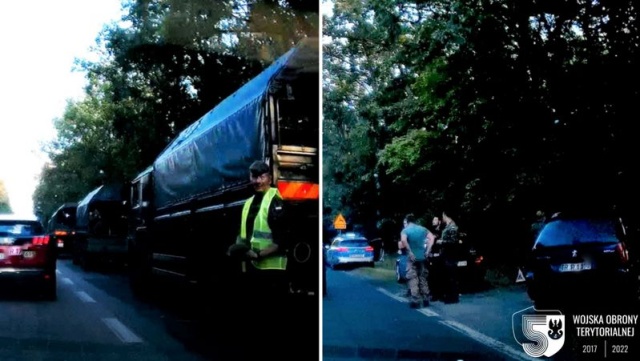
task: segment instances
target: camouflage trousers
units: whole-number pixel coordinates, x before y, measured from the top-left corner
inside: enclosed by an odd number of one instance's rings
[[[425,300],[430,301],[430,292],[428,284],[428,269],[426,265],[426,261],[415,261],[407,260],[407,272],[406,277],[409,290],[410,290],[411,302],[419,303]]]

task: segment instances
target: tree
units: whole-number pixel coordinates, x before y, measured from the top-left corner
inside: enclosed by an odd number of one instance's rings
[[[5,213],[11,213],[12,211],[10,204],[10,201],[8,193],[5,186],[4,181],[3,182],[0,178],[0,214]]]
[[[259,0],[218,1],[127,0],[122,3],[128,14],[124,17],[125,25],[118,23],[106,24],[96,40],[95,52],[98,60],[77,59],[76,66],[87,75],[86,99],[69,103],[62,117],[56,121],[58,138],[45,148],[51,162],[42,171],[34,200],[47,216],[62,203],[78,201],[84,194],[105,181],[126,182],[153,162],[156,157],[177,134],[204,115],[304,37],[318,35],[318,6],[299,0],[281,1]]]
[[[325,124],[325,185],[332,185],[342,179],[366,179],[371,172],[379,175],[384,211],[390,218],[401,216],[408,203],[416,214],[433,212],[445,205],[459,208],[459,224],[476,237],[493,258],[524,245],[530,218],[538,209],[554,211],[571,207],[614,207],[634,212],[640,195],[633,157],[636,151],[631,114],[640,97],[633,84],[639,80],[640,26],[637,7],[631,1],[555,2],[480,1],[452,0],[402,2],[390,0],[349,1],[334,1],[334,16],[326,22],[325,33],[332,38],[325,50]],[[366,211],[372,203],[360,204],[348,197],[332,197],[332,208],[357,207],[356,213]],[[350,149],[346,150],[338,130],[345,126],[349,129],[368,129],[357,134],[367,139],[349,139]],[[371,184],[349,181],[343,194],[367,194]],[[363,166],[347,168],[340,161],[359,154],[376,158],[375,166],[370,165],[369,158],[357,158]],[[376,154],[368,147],[375,142]],[[500,232],[494,231],[499,222]]]

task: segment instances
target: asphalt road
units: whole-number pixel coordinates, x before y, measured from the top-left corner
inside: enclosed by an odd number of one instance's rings
[[[638,310],[621,310],[616,307],[607,307],[603,310],[586,309],[577,305],[561,310],[565,315],[565,327],[566,335],[562,349],[552,356],[532,357],[525,353],[522,344],[523,338],[515,333],[522,327],[518,322],[521,313],[535,312],[523,283],[504,288],[491,288],[474,293],[461,294],[460,303],[454,304],[432,303],[429,307],[420,311],[409,309],[405,285],[396,283],[392,272],[385,275],[384,270],[355,267],[339,270],[326,270],[327,293],[323,301],[323,349],[326,360],[369,359],[383,357],[389,359],[480,360],[538,360],[542,359],[567,361],[586,360],[636,360],[640,329],[635,324],[635,337],[613,339],[576,337],[576,325],[572,320],[575,314],[609,314],[622,313],[636,315]],[[618,348],[614,355],[612,345],[627,345]]]
[[[0,361],[103,361],[243,360],[258,357],[292,357],[302,360],[318,360],[320,351],[319,340],[319,298],[298,298],[281,307],[287,310],[278,315],[279,322],[268,324],[258,317],[261,299],[238,301],[236,295],[222,290],[211,290],[215,301],[206,311],[190,294],[168,291],[162,294],[161,299],[143,301],[132,294],[124,271],[116,267],[108,267],[87,272],[65,259],[58,261],[57,287],[59,298],[55,301],[41,300],[26,292],[16,293],[14,289],[0,289]],[[237,304],[250,305],[241,309]],[[269,345],[267,340],[276,340]]]
[[[351,272],[327,270],[327,294],[323,301],[323,359],[381,359],[452,360],[527,360],[518,356],[517,352],[513,355],[499,351],[484,342],[480,342],[468,336],[466,326],[457,322],[453,319],[442,317],[434,306],[418,310],[410,309],[401,289],[385,288],[383,283],[372,282]]]
[[[42,360],[52,361],[107,360],[112,361],[141,360],[157,361],[168,360],[205,360],[202,356],[189,351],[168,332],[163,321],[163,314],[160,310],[135,303],[132,297],[127,298],[128,289],[120,287],[118,298],[95,285],[121,283],[113,274],[86,273],[66,260],[59,260],[57,277],[58,297],[56,301],[41,300],[25,291],[15,292],[15,289],[3,289],[0,293],[0,360],[6,361],[13,360],[19,361]]]

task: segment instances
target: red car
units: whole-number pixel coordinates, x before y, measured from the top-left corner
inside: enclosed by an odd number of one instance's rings
[[[42,224],[35,216],[29,216],[23,217],[11,214],[0,215],[0,282],[8,284],[2,286],[3,291],[24,286],[26,291],[36,291],[47,299],[52,300],[56,299],[56,263],[57,259],[56,244],[51,241]]]

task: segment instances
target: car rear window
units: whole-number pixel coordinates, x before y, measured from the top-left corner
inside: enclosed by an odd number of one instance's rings
[[[38,222],[34,222],[26,221],[23,222],[19,221],[0,221],[0,236],[11,236],[16,237],[27,236],[40,235],[44,233],[43,228]]]
[[[555,246],[572,245],[582,243],[613,243],[618,242],[616,224],[613,220],[597,219],[572,219],[570,220],[561,220],[553,221],[545,225],[536,241],[537,244],[545,246]]]
[[[366,247],[369,245],[366,239],[356,239],[354,240],[344,240],[340,242],[340,246],[345,247]]]

